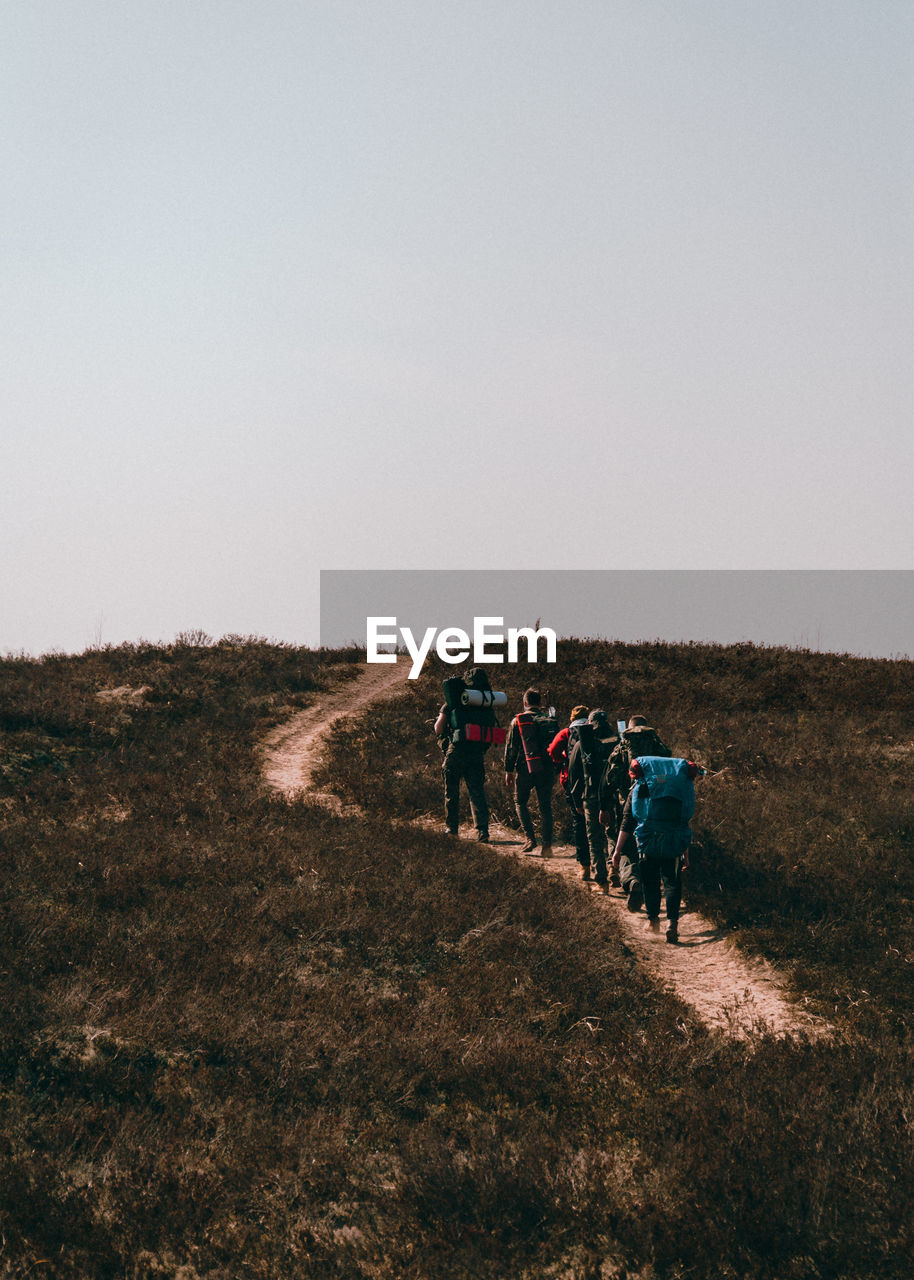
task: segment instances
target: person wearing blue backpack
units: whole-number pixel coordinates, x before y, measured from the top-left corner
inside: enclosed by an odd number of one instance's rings
[[[695,807],[694,780],[705,773],[698,765],[685,759],[644,756],[633,760],[629,769],[632,785],[626,800],[618,839],[613,857],[613,864],[616,868],[629,840],[633,835],[638,855],[637,871],[648,919],[647,930],[658,935],[660,931],[661,890],[665,901],[667,921],[667,942],[678,943],[678,924],[682,893],[682,872],[688,865],[688,854],[692,833],[688,824]]]

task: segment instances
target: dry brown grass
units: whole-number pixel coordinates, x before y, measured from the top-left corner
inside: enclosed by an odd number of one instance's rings
[[[353,653],[325,655],[237,639],[217,645],[138,646],[0,666],[0,824],[3,907],[0,938],[1,1275],[80,1277],[383,1277],[592,1276],[903,1277],[910,1251],[912,1057],[900,960],[876,963],[890,936],[899,947],[911,831],[894,759],[874,773],[854,735],[880,707],[887,747],[902,745],[912,701],[909,671],[761,651],[565,646],[552,697],[572,691],[615,712],[637,701],[680,748],[730,768],[703,797],[700,881],[707,908],[741,920],[749,944],[776,950],[816,1002],[835,988],[842,1034],[831,1046],[781,1043],[762,1036],[740,1047],[710,1037],[644,977],[588,900],[543,874],[392,821],[440,806],[440,758],[426,731],[440,699],[430,676],[386,720],[339,730],[337,784],[379,815],[370,822],[275,800],[260,790],[256,746],[266,728],[325,682],[354,670]],[[824,788],[815,724],[829,724],[850,789]],[[845,858],[876,859],[894,889],[887,896],[828,856],[838,833]],[[785,842],[769,829],[783,805],[806,833],[792,845],[785,892]],[[143,702],[98,701],[97,689],[146,686]],[[864,968],[871,979],[867,1004],[849,1004]],[[796,744],[789,770],[780,764],[788,738]]]

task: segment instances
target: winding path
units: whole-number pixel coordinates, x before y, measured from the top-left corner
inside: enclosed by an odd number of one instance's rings
[[[339,797],[328,791],[315,791],[312,781],[315,770],[322,761],[322,748],[324,739],[331,726],[342,717],[360,712],[370,703],[396,694],[404,683],[403,669],[386,664],[366,665],[356,679],[345,682],[335,689],[320,692],[314,703],[271,731],[262,745],[264,778],[269,786],[290,798],[304,791],[338,812],[345,807]]]
[[[553,858],[534,860],[541,869],[573,881],[581,892],[589,892],[596,908],[611,912],[623,931],[625,952],[692,1007],[705,1025],[734,1036],[746,1036],[759,1029],[792,1036],[818,1037],[831,1029],[826,1022],[809,1014],[786,994],[776,969],[763,960],[744,956],[720,928],[686,905],[680,920],[680,945],[666,945],[665,936],[648,933],[644,912],[629,913],[624,895],[614,890],[606,897],[593,885],[580,881],[580,868],[569,846],[556,845]],[[315,703],[272,731],[263,744],[263,768],[266,784],[290,798],[303,791],[340,812],[345,808],[337,795],[313,790],[312,782],[325,735],[334,722],[382,698],[395,696],[405,681],[404,666],[366,666],[358,678],[320,695]],[[493,849],[504,856],[522,857],[516,831],[494,824],[490,828]]]

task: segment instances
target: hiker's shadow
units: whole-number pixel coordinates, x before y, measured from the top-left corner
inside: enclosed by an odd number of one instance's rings
[[[718,927],[710,927],[700,932],[692,933],[685,937],[680,934],[678,945],[680,949],[703,946],[723,942],[728,936],[728,930]]]

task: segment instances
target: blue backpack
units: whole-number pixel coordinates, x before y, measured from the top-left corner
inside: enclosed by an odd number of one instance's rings
[[[635,836],[640,858],[672,858],[681,856],[691,844],[692,833],[688,824],[695,807],[694,785],[689,775],[689,762],[685,759],[645,756],[637,758],[642,775],[634,782],[631,810],[637,821]]]

